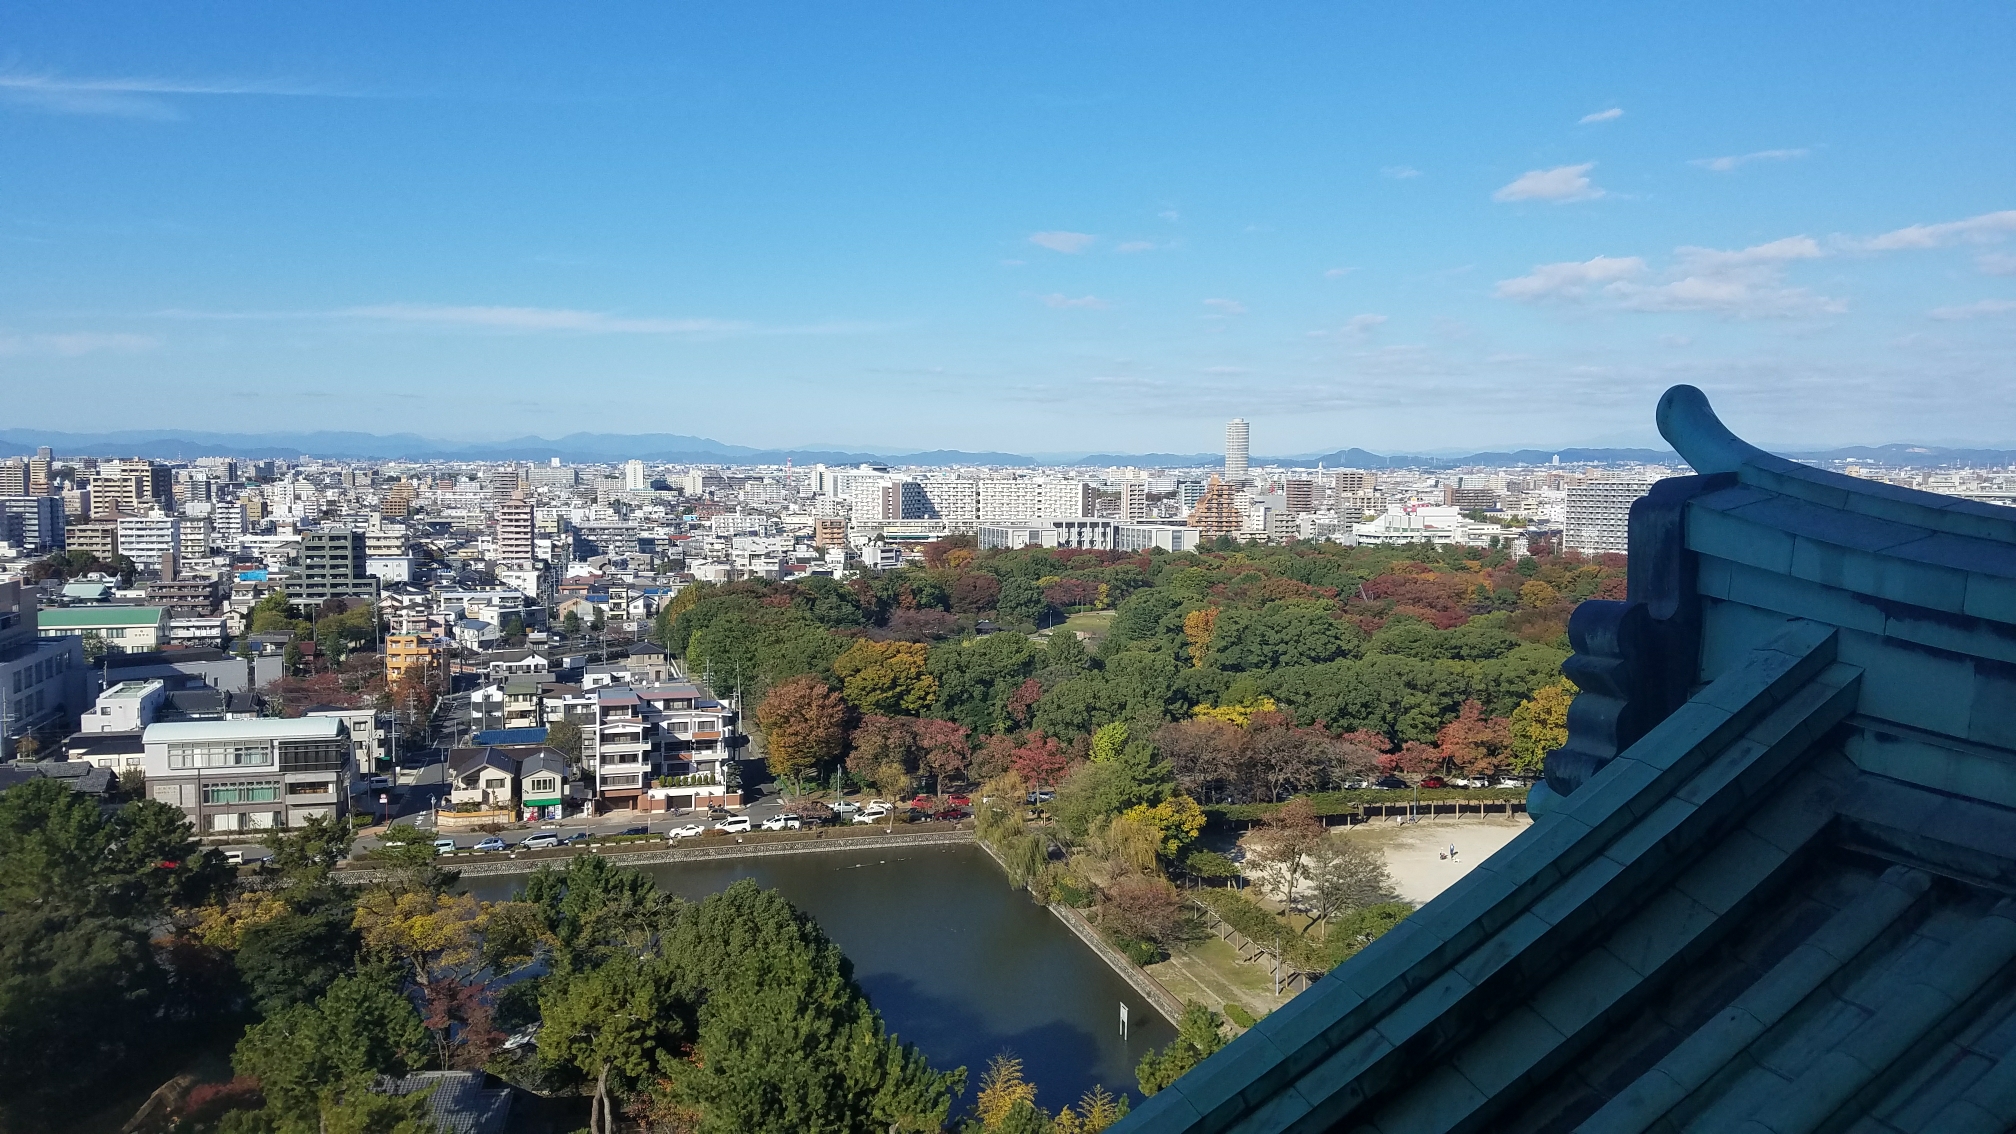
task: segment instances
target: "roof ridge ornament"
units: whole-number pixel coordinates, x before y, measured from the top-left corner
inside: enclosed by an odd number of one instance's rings
[[[1756,447],[1736,436],[1716,415],[1705,393],[1692,385],[1680,384],[1667,389],[1657,404],[1656,423],[1660,433],[1689,464],[1700,473],[1736,472],[1746,465],[1766,467],[1783,466],[1792,462]]]

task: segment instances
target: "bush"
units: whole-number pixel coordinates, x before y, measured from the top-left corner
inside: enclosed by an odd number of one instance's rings
[[[1058,877],[1051,885],[1052,900],[1060,904],[1074,908],[1087,908],[1093,903],[1093,895],[1089,887],[1079,885],[1077,880],[1065,877]]]
[[[1152,942],[1111,932],[1108,937],[1110,943],[1137,966],[1147,967],[1164,959],[1165,955],[1159,946]]]
[[[1241,1005],[1234,1003],[1225,1003],[1224,1008],[1224,1014],[1233,1023],[1243,1029],[1252,1028],[1259,1020]]]

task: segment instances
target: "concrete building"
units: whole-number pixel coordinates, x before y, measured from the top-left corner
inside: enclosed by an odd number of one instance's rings
[[[340,527],[331,527],[302,532],[300,539],[302,568],[299,575],[287,581],[286,587],[290,600],[297,606],[315,605],[331,597],[377,599],[379,580],[369,574],[364,531]]]
[[[108,562],[120,553],[117,523],[109,521],[71,523],[67,528],[65,536],[67,549],[89,554],[104,562]]]
[[[1224,481],[1236,486],[1244,484],[1249,477],[1249,455],[1250,433],[1249,423],[1243,419],[1234,419],[1226,425]]]
[[[42,636],[36,596],[18,581],[0,582],[0,759],[13,759],[18,739],[33,734],[59,736],[68,732],[86,703],[87,670],[80,638]]]
[[[384,641],[384,656],[388,686],[395,687],[406,678],[407,674],[416,669],[437,677],[443,674],[441,667],[446,655],[446,646],[439,638],[421,634],[395,634],[387,634]]]
[[[96,471],[85,475],[83,479],[90,492],[95,518],[114,519],[124,514],[137,514],[173,506],[173,473],[167,466],[146,460],[102,462]]]
[[[968,479],[927,479],[916,483],[922,499],[922,514],[918,517],[905,517],[940,520],[960,524],[970,524],[980,519],[979,482]]]
[[[644,462],[639,459],[633,459],[626,462],[624,468],[624,490],[630,492],[644,492],[650,489],[650,480]]]
[[[1373,474],[1360,470],[1340,470],[1333,475],[1333,488],[1339,495],[1353,495],[1371,491],[1376,483],[1376,478]]]
[[[0,495],[0,544],[10,545],[21,555],[43,555],[66,548],[65,516],[60,498],[43,495]]]
[[[1118,519],[1127,523],[1138,523],[1148,519],[1148,481],[1136,478],[1128,478],[1121,481]]]
[[[1313,481],[1298,479],[1289,479],[1284,483],[1283,490],[1286,511],[1293,513],[1313,512],[1316,508],[1316,485]]]
[[[153,653],[169,640],[170,611],[164,607],[132,607],[96,605],[58,608],[41,611],[39,617],[39,634],[43,639],[66,637],[99,640],[108,653]]]
[[[29,479],[26,463],[18,458],[0,461],[0,497],[21,497],[29,495]]]
[[[79,731],[84,733],[139,732],[153,723],[167,700],[167,685],[161,679],[121,681],[99,694],[93,707],[81,714]]]
[[[149,797],[181,808],[201,836],[299,826],[312,816],[337,817],[347,813],[351,767],[355,766],[351,739],[345,723],[334,716],[155,723],[144,730],[145,768]]]
[[[1639,480],[1592,481],[1591,483],[1566,487],[1566,514],[1563,539],[1564,547],[1589,553],[1626,552],[1628,546],[1629,516],[1631,505],[1650,491],[1650,482]]]
[[[142,569],[160,570],[165,560],[178,561],[182,555],[180,518],[155,510],[144,516],[122,516],[116,521],[118,550]]]
[[[1188,518],[1188,525],[1200,530],[1206,539],[1235,534],[1243,530],[1245,520],[1236,503],[1236,489],[1232,482],[1214,477]]]
[[[498,508],[496,536],[497,558],[500,562],[513,563],[530,562],[538,558],[535,537],[535,507],[521,495],[515,495],[512,499]]]

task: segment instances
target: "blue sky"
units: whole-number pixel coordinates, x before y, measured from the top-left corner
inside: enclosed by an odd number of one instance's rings
[[[1330,5],[148,5],[4,3],[0,13],[0,410],[7,425],[53,428],[343,428],[467,438],[574,432],[684,432],[745,444],[1044,450],[1212,450],[1227,416],[1252,419],[1255,453],[1647,442],[1656,393],[1677,380],[1701,385],[1740,434],[1779,446],[1898,441],[2016,444],[2016,16],[2007,3],[1904,5]]]

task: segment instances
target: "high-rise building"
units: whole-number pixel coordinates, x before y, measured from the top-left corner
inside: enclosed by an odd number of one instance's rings
[[[1354,495],[1368,491],[1376,484],[1375,476],[1362,470],[1340,470],[1335,473],[1333,483],[1337,494]]]
[[[144,516],[122,516],[117,521],[117,546],[119,551],[141,568],[158,570],[163,566],[164,558],[173,559],[181,554],[181,522],[179,518],[167,515],[157,509]]]
[[[1628,546],[1628,521],[1631,504],[1649,492],[1651,485],[1647,480],[1614,480],[1568,486],[1565,491],[1566,505],[1563,547],[1588,553],[1626,553]]]
[[[917,518],[941,520],[951,522],[973,522],[979,518],[979,482],[963,479],[944,480],[927,480],[916,482],[923,501],[924,514]]]
[[[522,469],[517,464],[507,464],[489,470],[485,477],[485,502],[492,508],[498,508],[509,502],[513,496],[528,488]]]
[[[1203,495],[1189,517],[1188,526],[1197,528],[1208,538],[1232,534],[1241,531],[1246,519],[1238,508],[1235,489],[1231,484],[1214,477],[1209,483]]]
[[[368,555],[365,532],[339,527],[332,527],[303,532],[301,539],[302,573],[286,582],[287,593],[296,605],[315,605],[330,597],[376,599],[379,579],[366,573]]]
[[[497,540],[497,557],[500,562],[527,562],[537,559],[535,540],[535,507],[520,494],[498,509]]]
[[[1144,521],[1148,513],[1148,485],[1146,480],[1129,478],[1122,481],[1120,486],[1119,519],[1124,522],[1132,523]]]
[[[117,522],[99,521],[70,524],[66,530],[65,541],[67,550],[87,553],[102,562],[108,562],[120,552]]]
[[[0,462],[0,497],[20,497],[29,495],[29,477],[26,463],[18,459]]]
[[[38,555],[65,548],[64,512],[60,498],[42,495],[0,497],[0,542],[11,544],[22,553]]]
[[[410,515],[416,492],[412,481],[401,480],[389,486],[382,497],[380,507],[380,515],[385,518],[400,519]]]
[[[631,492],[641,492],[649,490],[650,482],[644,462],[639,459],[633,459],[626,462],[624,468],[625,490]]]
[[[1315,482],[1306,480],[1290,479],[1285,482],[1283,490],[1287,511],[1291,513],[1311,512],[1315,510]]]
[[[172,504],[172,472],[167,466],[144,460],[105,462],[85,479],[91,490],[92,504],[99,518],[115,519],[122,514],[138,514],[156,507],[166,507]]]
[[[28,462],[28,492],[32,495],[46,495],[51,493],[53,458],[49,447],[42,447]]]
[[[1235,486],[1245,483],[1248,477],[1250,430],[1249,423],[1244,419],[1234,419],[1226,425],[1225,460],[1224,481]]]

